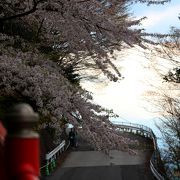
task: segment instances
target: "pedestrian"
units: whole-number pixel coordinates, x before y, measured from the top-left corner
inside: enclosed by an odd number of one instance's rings
[[[69,133],[69,137],[70,145],[71,147],[75,147],[75,133],[72,127],[71,130]]]

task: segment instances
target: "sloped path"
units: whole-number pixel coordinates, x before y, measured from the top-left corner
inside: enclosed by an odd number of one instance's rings
[[[110,151],[109,155],[107,155],[101,152],[95,151],[77,151],[71,152],[64,162],[61,167],[63,168],[66,167],[85,167],[98,166],[125,165],[140,165],[145,164],[147,163],[149,158],[150,158],[150,152],[139,151],[138,150],[137,155],[131,155],[127,152],[113,150],[111,151]]]
[[[124,166],[126,165],[122,166],[101,166],[95,167],[97,166],[89,167],[82,167],[66,168],[62,168],[57,171],[53,174],[53,176],[46,178],[49,180],[154,180],[153,176],[150,171],[150,170],[145,168],[144,165],[130,165]]]
[[[150,170],[149,165],[149,161],[152,154],[152,150],[143,150],[141,149],[137,150],[137,155],[133,156],[126,152],[118,151],[114,150],[110,152],[109,156],[108,156],[101,152],[95,151],[84,141],[81,139],[79,139],[79,147],[76,149],[71,149],[66,157],[63,163],[60,158],[60,167],[50,176],[45,178],[45,180],[155,180]],[[150,143],[144,137],[144,143]],[[133,137],[134,139],[134,134]]]

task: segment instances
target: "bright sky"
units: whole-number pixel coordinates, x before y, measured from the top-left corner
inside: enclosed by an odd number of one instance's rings
[[[125,78],[119,82],[115,82],[103,83],[86,82],[82,84],[84,88],[92,92],[93,93],[94,101],[99,104],[109,109],[111,109],[121,117],[115,120],[122,121],[138,123],[142,124],[147,125],[153,128],[154,126],[154,122],[153,120],[157,115],[151,112],[149,112],[145,109],[151,110],[152,109],[151,105],[144,100],[144,96],[145,92],[150,90],[154,90],[150,83],[154,82],[155,85],[160,85],[162,83],[161,79],[148,68],[149,61],[143,57],[143,53],[134,49],[127,51],[128,55],[122,59],[121,54],[118,55],[117,59],[119,62],[117,65],[122,67],[121,72]]]
[[[112,109],[121,117],[116,120],[122,121],[138,123],[146,125],[152,128],[159,136],[159,133],[156,128],[154,122],[155,118],[157,121],[157,114],[150,113],[146,109],[151,109],[152,104],[151,104],[144,100],[144,95],[146,91],[152,90],[152,86],[150,85],[152,82],[156,85],[162,86],[162,80],[153,72],[148,68],[148,60],[143,57],[143,53],[136,49],[131,49],[133,50],[129,50],[128,55],[124,58],[119,54],[117,60],[119,60],[118,65],[120,67],[122,67],[121,72],[125,78],[118,83],[110,82],[108,84],[96,83],[90,82],[82,83],[82,86],[93,93],[94,101],[99,104],[107,108]],[[180,12],[180,0],[172,0],[172,3],[168,3],[164,6],[160,5],[153,5],[149,6],[138,4],[132,7],[131,11],[133,11],[135,16],[141,18],[139,17],[147,16],[148,19],[143,21],[142,28],[146,28],[148,32],[166,33],[169,31],[169,27],[172,26],[180,27],[180,23],[178,21],[178,16]]]
[[[133,12],[135,17],[139,17],[140,18],[145,16],[148,18],[142,22],[142,27],[146,29],[148,33],[149,32],[166,33],[169,31],[169,27],[174,26],[179,27],[180,29],[180,21],[178,20],[178,16],[180,16],[180,0],[170,0],[172,1],[163,5],[157,5],[145,6],[147,5],[140,3],[135,4],[137,5],[131,6],[130,12],[131,11]]]

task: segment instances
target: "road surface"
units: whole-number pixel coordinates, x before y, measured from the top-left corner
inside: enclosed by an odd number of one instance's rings
[[[46,180],[154,180],[154,179],[149,167],[149,159],[151,155],[151,152],[138,151],[138,153],[135,157],[131,155],[126,152],[116,151],[110,151],[109,157],[101,152],[93,151],[75,151],[70,153],[63,163],[60,168],[55,171],[52,176],[47,177]]]

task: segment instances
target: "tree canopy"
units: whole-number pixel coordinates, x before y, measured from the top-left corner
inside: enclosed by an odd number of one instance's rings
[[[164,3],[169,0],[140,0],[136,1],[132,0],[72,0],[68,1],[64,0],[27,0],[23,1],[19,0],[12,1],[10,0],[0,1],[0,22],[1,26],[0,30],[2,39],[4,35],[9,37],[13,37],[14,42],[11,42],[14,48],[20,48],[24,51],[31,51],[34,49],[46,54],[51,54],[52,59],[59,62],[60,64],[66,62],[67,64],[71,64],[75,67],[79,65],[85,66],[92,65],[86,57],[91,57],[94,61],[93,65],[102,70],[106,74],[109,79],[116,81],[121,75],[118,70],[110,60],[107,55],[115,50],[121,50],[125,47],[131,47],[134,45],[139,45],[144,47],[143,43],[147,41],[141,29],[131,28],[135,25],[138,25],[142,19],[137,20],[133,18],[128,11],[128,6],[134,2],[141,2],[149,4],[157,3]],[[70,53],[75,55],[69,57],[71,61],[67,61],[67,57]],[[111,67],[111,70],[107,67]]]
[[[136,45],[144,47],[144,43],[149,42],[145,37],[147,34],[143,33],[142,29],[132,28],[133,25],[137,25],[142,21],[133,19],[128,12],[128,6],[135,0],[23,0],[5,0],[0,2],[0,95],[0,99],[9,98],[13,97],[20,100],[29,102],[42,116],[39,128],[43,128],[47,126],[55,128],[57,135],[62,132],[61,119],[65,117],[76,126],[82,125],[82,129],[79,131],[98,150],[115,148],[127,150],[129,141],[119,135],[114,125],[109,122],[109,113],[101,107],[92,103],[92,96],[72,81],[76,76],[73,72],[79,68],[85,68],[92,67],[101,69],[108,78],[115,81],[122,75],[107,55],[115,50],[119,50]],[[136,0],[136,2],[141,2],[149,4],[158,3],[164,3],[169,0],[161,0],[157,1],[151,0]]]

